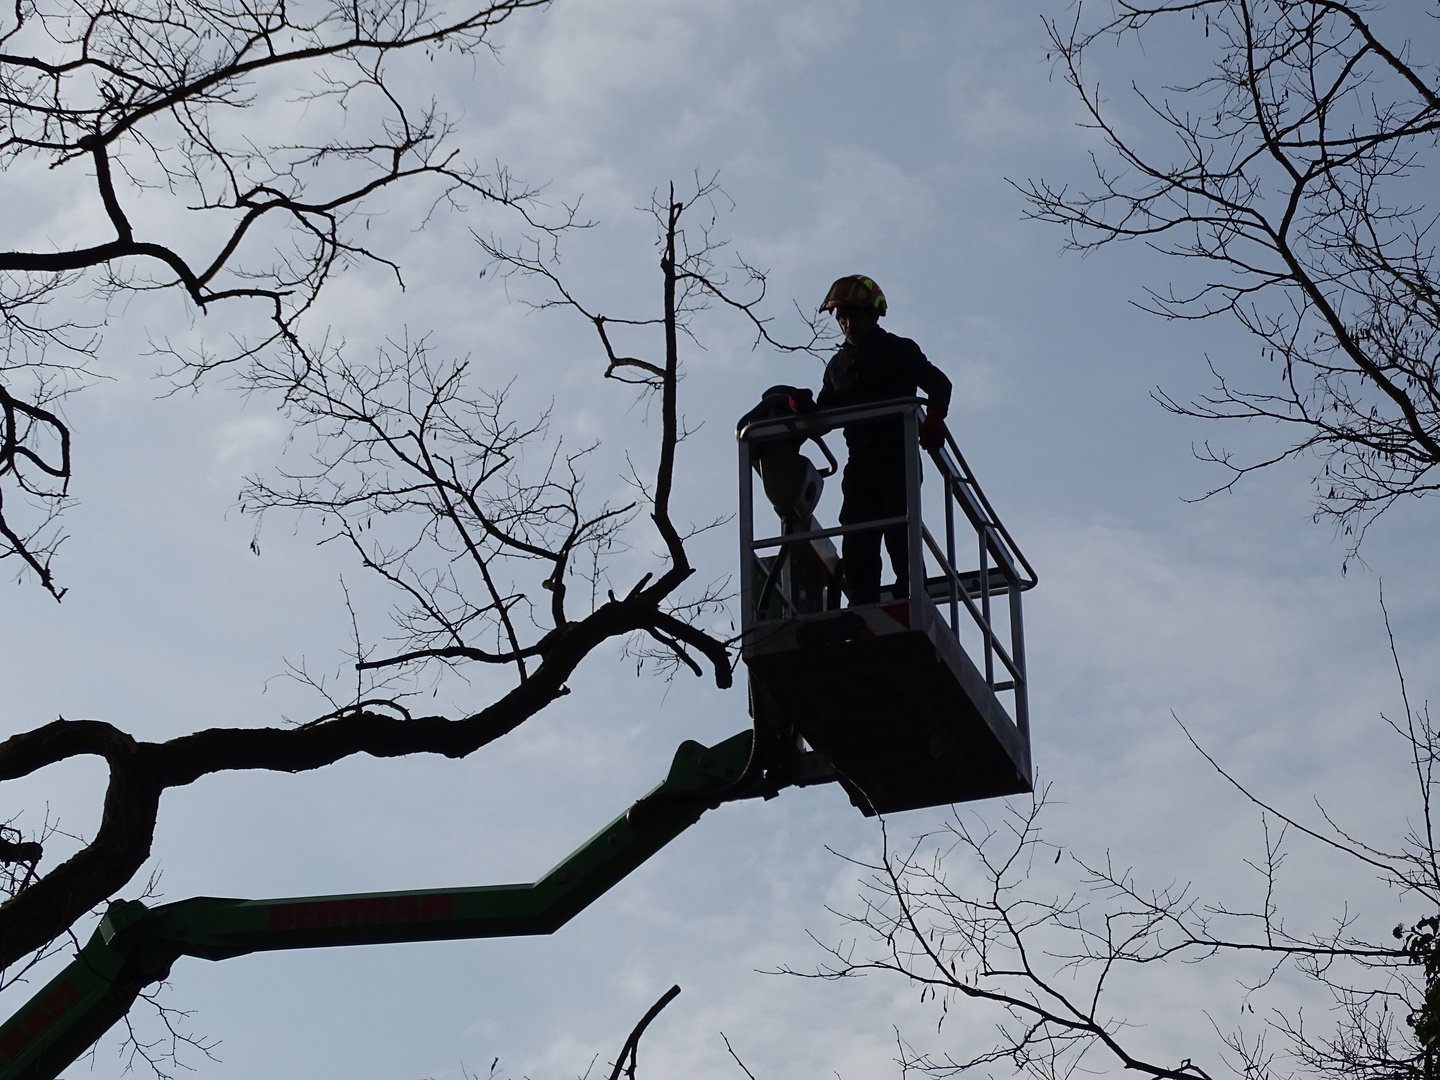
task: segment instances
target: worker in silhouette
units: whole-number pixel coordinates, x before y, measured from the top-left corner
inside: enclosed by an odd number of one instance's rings
[[[833,283],[819,311],[833,313],[845,340],[827,366],[817,404],[822,410],[914,397],[924,389],[928,407],[920,429],[921,442],[928,447],[940,444],[952,391],[951,381],[927,359],[915,342],[880,329],[878,321],[888,310],[884,294],[872,278],[851,274]],[[843,502],[839,519],[843,526],[900,516],[906,513],[904,422],[897,417],[845,427],[848,457],[842,480]],[[896,576],[896,596],[909,596],[908,540],[904,524],[845,533],[841,542],[846,595],[852,605],[879,602],[882,537]]]

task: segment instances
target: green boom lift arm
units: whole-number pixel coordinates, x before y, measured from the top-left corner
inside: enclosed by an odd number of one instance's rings
[[[751,776],[753,733],[746,730],[710,748],[686,740],[678,749],[665,782],[533,883],[428,890],[257,900],[198,897],[151,908],[138,901],[112,902],[95,933],[73,961],[0,1028],[0,1080],[53,1080],[126,1013],[143,989],[166,978],[180,955],[219,960],[257,951],[542,934],[554,932],[722,801],[773,794],[787,781],[766,783]]]

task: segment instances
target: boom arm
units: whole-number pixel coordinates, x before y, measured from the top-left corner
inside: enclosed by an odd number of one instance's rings
[[[761,794],[760,790],[735,788],[750,757],[753,735],[747,730],[709,748],[688,740],[679,747],[666,780],[647,796],[647,812],[620,816],[534,883],[478,887],[260,900],[197,897],[153,908],[136,901],[112,902],[95,933],[70,964],[0,1028],[0,1080],[52,1080],[126,1013],[143,988],[166,978],[174,961],[184,955],[219,960],[257,951],[553,933],[721,801]]]

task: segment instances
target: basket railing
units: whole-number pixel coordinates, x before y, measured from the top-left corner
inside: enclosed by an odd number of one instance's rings
[[[998,517],[948,429],[940,445],[925,451],[919,442],[922,401],[903,399],[750,422],[737,433],[739,449],[742,628],[743,642],[750,643],[764,622],[814,613],[813,604],[805,611],[783,583],[798,547],[901,524],[907,529],[910,589],[908,597],[889,597],[885,603],[908,603],[908,626],[921,627],[924,605],[935,605],[957,642],[978,631],[982,674],[993,693],[1013,692],[1015,723],[1028,738],[1028,708],[1021,595],[1038,582],[1036,573]],[[902,423],[905,454],[906,511],[903,515],[817,528],[819,517],[807,522],[783,519],[780,533],[755,538],[753,459],[768,440],[814,438],[835,465],[822,437],[852,425],[893,419]],[[939,490],[943,507],[932,506],[928,522],[922,492]],[[974,552],[974,568],[960,569],[963,551]],[[927,575],[926,554],[938,573]]]

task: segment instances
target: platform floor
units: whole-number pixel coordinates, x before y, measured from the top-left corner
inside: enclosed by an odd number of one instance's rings
[[[1032,791],[1029,747],[1005,709],[948,629],[934,616],[924,628],[910,629],[895,621],[896,604],[809,615],[757,628],[756,645],[745,650],[757,708],[774,708],[833,763],[854,804],[867,816]]]

